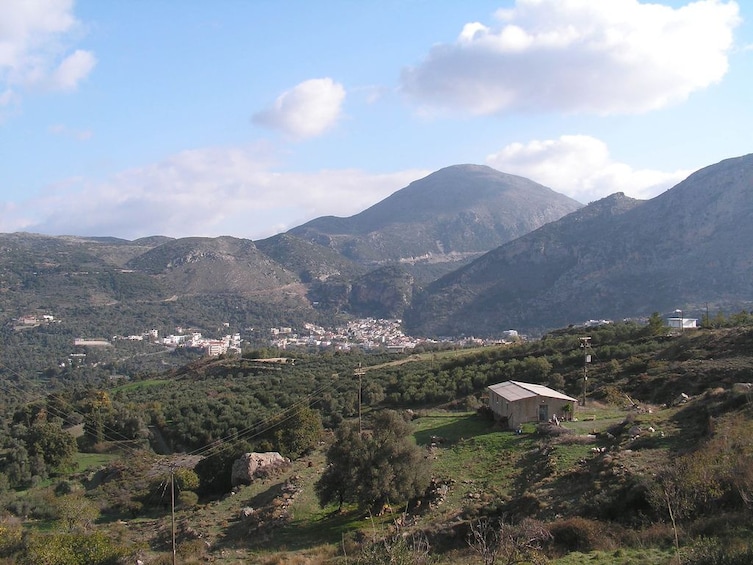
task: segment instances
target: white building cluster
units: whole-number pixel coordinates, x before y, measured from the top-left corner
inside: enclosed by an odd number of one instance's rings
[[[158,330],[153,329],[143,333],[126,336],[113,336],[113,340],[120,339],[135,341],[149,340],[153,342],[161,344],[169,348],[174,348],[183,347],[203,350],[205,355],[216,356],[221,355],[231,351],[241,353],[241,338],[240,333],[228,334],[219,339],[207,338],[197,331],[183,332],[183,328],[176,328],[177,334],[173,334],[160,338]]]
[[[329,329],[309,323],[304,324],[303,330],[299,333],[293,332],[292,328],[270,328],[270,345],[282,349],[298,347],[334,348],[340,350],[349,350],[355,347],[365,349],[386,348],[390,350],[401,351],[414,348],[418,342],[413,338],[406,336],[401,329],[401,319],[381,319],[368,318],[351,321],[346,326]]]
[[[239,333],[232,334],[228,334],[218,339],[204,338],[200,332],[192,332],[187,334],[170,335],[162,338],[161,343],[169,347],[186,347],[204,350],[205,355],[216,356],[224,354],[230,351],[241,353],[241,337]]]

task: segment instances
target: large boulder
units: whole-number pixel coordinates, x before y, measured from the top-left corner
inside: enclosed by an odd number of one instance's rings
[[[252,452],[243,454],[240,458],[233,463],[231,475],[231,485],[236,486],[243,484],[247,485],[252,483],[255,478],[267,474],[290,464],[290,460],[282,456],[277,452],[266,452],[262,453]]]

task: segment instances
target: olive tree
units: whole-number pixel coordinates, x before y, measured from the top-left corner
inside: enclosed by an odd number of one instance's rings
[[[401,503],[419,495],[424,491],[429,481],[430,463],[411,438],[412,426],[402,417],[394,411],[382,411],[375,415],[368,430],[360,434],[357,423],[345,422],[337,429],[335,440],[327,452],[327,467],[315,487],[321,506],[337,501],[341,509],[344,503],[350,502],[379,509],[387,503]]]

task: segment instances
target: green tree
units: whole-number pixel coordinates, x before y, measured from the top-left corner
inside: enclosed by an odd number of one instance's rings
[[[55,503],[57,518],[65,530],[69,532],[84,532],[90,530],[92,525],[99,515],[99,510],[92,502],[88,500],[81,494],[76,493],[74,494],[67,494],[56,499]]]
[[[200,484],[200,480],[196,472],[192,469],[181,467],[174,470],[174,475],[175,487],[180,491],[194,491],[198,489]]]
[[[649,336],[657,336],[662,335],[667,333],[667,327],[664,320],[658,312],[653,312],[649,318],[647,326],[646,331]]]
[[[103,533],[97,532],[91,533],[47,534],[35,533],[30,536],[18,562],[22,565],[115,565],[123,557],[128,554],[126,549],[116,544]]]
[[[296,409],[289,418],[287,418],[275,432],[275,441],[278,451],[285,456],[294,459],[299,457],[311,451],[321,439],[323,432],[323,426],[319,412],[307,406],[303,406]]]
[[[337,502],[340,510],[345,502],[349,502],[357,500],[356,494],[359,486],[359,472],[367,457],[365,443],[357,425],[352,422],[343,422],[336,431],[335,441],[327,451],[327,467],[315,485],[315,490],[322,508],[332,502]]]
[[[16,438],[12,438],[6,451],[5,456],[5,460],[4,473],[6,474],[9,485],[13,487],[21,486],[27,483],[31,480],[31,464],[29,460],[29,455],[23,441]]]
[[[536,383],[546,382],[548,377],[552,370],[552,365],[546,357],[529,357],[524,358],[521,367],[521,377],[525,380]]]
[[[77,445],[74,437],[59,426],[51,423],[36,423],[27,430],[23,438],[30,460],[38,461],[44,467],[47,472],[54,472],[66,470],[72,466],[74,457],[77,452]]]
[[[376,414],[372,421],[370,431],[360,434],[353,423],[345,423],[338,429],[336,440],[327,452],[327,468],[315,486],[321,506],[337,501],[341,507],[344,502],[353,502],[380,510],[385,503],[401,503],[421,494],[429,482],[430,465],[422,451],[411,439],[412,426],[402,417],[394,411],[383,411]]]

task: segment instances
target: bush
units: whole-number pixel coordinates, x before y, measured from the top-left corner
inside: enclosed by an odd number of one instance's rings
[[[190,508],[196,506],[198,502],[199,498],[195,492],[191,491],[181,491],[178,496],[177,503],[180,508]]]
[[[682,563],[686,565],[748,565],[753,562],[753,547],[751,547],[750,542],[738,544],[723,543],[717,539],[703,538],[699,538],[689,548],[684,548],[682,552],[683,556]]]
[[[20,549],[22,542],[23,529],[19,520],[7,517],[0,520],[0,557],[8,557]]]
[[[611,534],[604,523],[579,517],[573,517],[553,522],[549,527],[552,538],[552,543],[554,547],[566,553],[577,551],[584,553],[599,550],[607,551],[615,549],[618,545],[617,541]]]
[[[575,433],[572,430],[565,427],[556,425],[548,422],[536,424],[536,433],[543,436],[554,437],[562,436],[571,434]]]
[[[661,547],[666,548],[673,547],[674,543],[674,531],[671,524],[663,522],[656,522],[640,530],[627,530],[628,534],[628,538],[625,543],[628,545],[646,548],[647,547]]]
[[[92,534],[35,534],[31,535],[18,562],[21,565],[115,565],[121,557],[125,557],[129,552],[124,548],[114,543],[104,533],[94,533]]]

